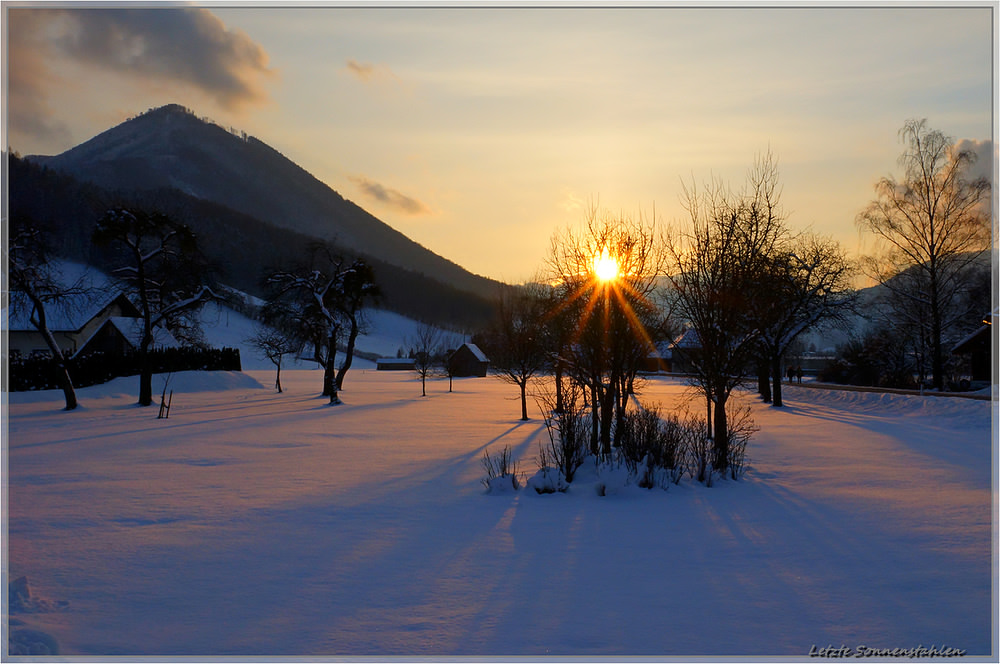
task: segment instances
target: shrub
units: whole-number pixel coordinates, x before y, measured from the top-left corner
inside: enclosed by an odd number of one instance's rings
[[[751,418],[751,410],[749,406],[744,405],[735,409],[728,418],[729,452],[727,460],[731,479],[738,479],[744,474],[747,461],[746,450],[749,440],[759,429]]]
[[[509,446],[505,446],[501,452],[492,456],[487,449],[481,462],[486,473],[486,477],[481,481],[489,492],[506,490],[508,486],[515,491],[520,488],[517,465],[512,459],[511,451]]]
[[[577,470],[586,459],[588,447],[587,423],[579,405],[580,393],[578,386],[570,385],[564,392],[562,412],[556,412],[554,408],[545,409],[545,405],[553,405],[543,398],[541,403],[544,421],[549,441],[547,448],[541,446],[539,457],[539,468],[551,466],[558,470],[567,483],[571,483]]]

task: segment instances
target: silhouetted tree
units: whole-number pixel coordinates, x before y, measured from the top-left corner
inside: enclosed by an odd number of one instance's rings
[[[278,393],[283,392],[280,380],[280,374],[284,356],[298,352],[301,348],[301,343],[292,336],[281,330],[262,324],[258,324],[253,335],[247,341],[259,351],[276,366],[276,378],[275,387]]]
[[[545,345],[543,322],[546,314],[546,305],[539,287],[526,286],[520,287],[506,286],[500,289],[497,300],[497,315],[489,329],[487,350],[496,376],[502,380],[519,388],[521,405],[521,420],[528,420],[527,405],[527,387],[529,382],[546,367],[548,358]]]
[[[291,270],[272,271],[265,278],[265,282],[273,291],[272,302],[280,302],[284,308],[284,319],[300,341],[311,346],[313,351],[312,359],[324,368],[323,395],[329,397],[331,405],[340,403],[338,392],[353,357],[354,343],[361,329],[363,302],[378,293],[370,266],[358,259],[349,263],[328,244],[315,243],[310,246],[310,256],[307,264]],[[335,360],[341,333],[345,325],[348,329],[348,346],[340,372],[336,371]]]
[[[27,220],[22,218],[13,221],[6,249],[7,265],[11,296],[10,306],[15,310],[21,309],[29,311],[29,320],[42,337],[51,354],[64,397],[66,410],[74,410],[78,404],[66,357],[48,326],[47,309],[64,305],[67,299],[84,292],[82,283],[66,286],[54,274],[44,233]]]
[[[777,164],[773,156],[767,153],[758,157],[749,172],[743,190],[736,194],[717,179],[701,191],[694,185],[685,188],[684,201],[691,223],[688,231],[674,231],[668,241],[674,264],[670,274],[673,303],[679,315],[691,323],[701,347],[692,357],[696,383],[715,412],[709,416],[714,443],[713,467],[725,472],[729,459],[729,432],[726,405],[733,390],[742,383],[760,349],[760,336],[754,307],[761,299],[760,290],[765,284],[766,264],[784,235]]]
[[[774,406],[782,407],[782,358],[788,349],[802,333],[824,322],[842,320],[843,315],[852,309],[855,299],[851,285],[853,266],[836,242],[805,233],[780,247],[770,256],[762,257],[762,267],[754,293],[754,319],[766,367],[769,367],[773,385],[771,399]]]
[[[559,340],[563,350],[558,356],[572,379],[588,393],[592,407],[591,452],[610,455],[614,420],[622,417],[628,386],[636,368],[635,359],[645,357],[652,348],[653,336],[648,314],[656,310],[650,303],[657,278],[664,274],[666,255],[658,241],[654,223],[622,215],[602,214],[592,205],[581,232],[569,230],[553,237],[548,266],[559,301],[554,314],[561,322],[569,323],[568,336]]]
[[[143,328],[139,345],[140,379],[139,406],[152,405],[152,369],[147,355],[154,342],[153,330],[161,325],[168,329],[175,325],[194,325],[190,320],[184,324],[183,319],[209,299],[217,297],[203,281],[207,271],[197,249],[196,238],[189,228],[158,212],[149,212],[135,208],[118,207],[110,210],[100,219],[93,234],[93,241],[99,246],[112,246],[122,250],[124,265],[112,271],[132,297],[139,302]]]
[[[949,330],[968,313],[957,306],[965,289],[962,282],[967,269],[989,245],[990,235],[989,213],[986,204],[991,184],[984,178],[971,179],[968,171],[977,158],[973,151],[958,148],[952,138],[928,127],[925,120],[906,121],[899,134],[907,147],[898,159],[903,171],[902,181],[890,176],[882,178],[875,187],[877,198],[857,216],[857,227],[874,235],[882,250],[880,254],[867,257],[865,263],[868,273],[892,292],[895,325],[919,328],[919,337],[927,340],[934,388],[940,390],[944,387],[945,350],[944,341]]]
[[[444,334],[440,329],[427,322],[422,322],[417,325],[414,338],[410,342],[415,371],[421,380],[422,396],[426,396],[426,380],[441,363],[443,350],[442,345]]]
[[[342,282],[342,292],[337,304],[337,309],[346,322],[348,328],[347,343],[343,361],[336,376],[336,387],[342,390],[345,376],[352,364],[357,338],[366,327],[365,306],[380,298],[381,291],[375,280],[374,272],[371,266],[364,261],[356,260],[345,271]]]

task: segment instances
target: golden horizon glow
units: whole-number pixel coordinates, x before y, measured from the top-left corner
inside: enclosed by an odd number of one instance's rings
[[[620,273],[618,262],[614,257],[610,256],[606,248],[604,248],[600,255],[596,255],[593,260],[593,273],[599,281],[608,282],[617,279]]]

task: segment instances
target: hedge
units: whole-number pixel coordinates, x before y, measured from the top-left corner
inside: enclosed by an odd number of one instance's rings
[[[208,349],[193,347],[154,349],[147,354],[154,374],[196,370],[213,371],[241,371],[240,351],[234,348]],[[140,361],[138,353],[114,355],[97,352],[80,357],[67,359],[70,375],[75,387],[85,387],[106,382],[117,377],[136,375],[140,374]],[[22,359],[11,359],[9,363],[9,391],[59,389],[55,361],[50,358],[29,357]]]

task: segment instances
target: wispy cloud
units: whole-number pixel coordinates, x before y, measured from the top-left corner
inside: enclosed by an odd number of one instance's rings
[[[228,29],[222,21],[208,10],[199,8],[59,9],[13,8],[8,12],[10,40],[10,116],[12,127],[35,136],[53,131],[52,112],[46,104],[49,90],[60,82],[55,72],[56,62],[61,59],[95,69],[133,76],[147,82],[191,87],[206,95],[228,111],[265,101],[268,96],[262,82],[272,74],[265,50],[243,32]]]
[[[399,83],[398,77],[387,67],[383,65],[378,65],[366,62],[360,62],[352,58],[346,61],[345,68],[351,75],[366,83],[382,81],[387,81]]]
[[[426,204],[415,198],[406,195],[394,189],[386,187],[363,176],[351,176],[351,181],[355,183],[366,198],[398,210],[408,215],[415,216],[428,214],[432,211]]]

